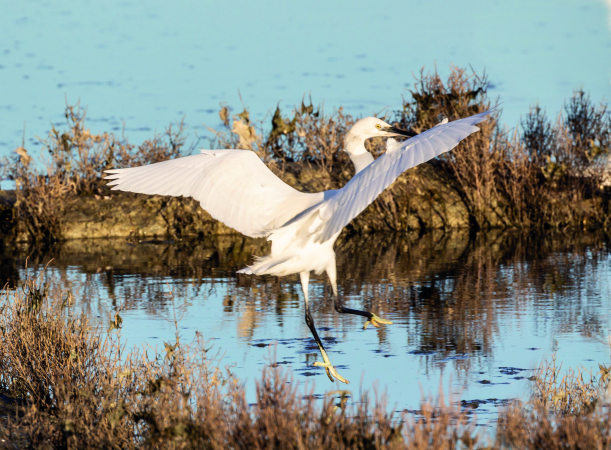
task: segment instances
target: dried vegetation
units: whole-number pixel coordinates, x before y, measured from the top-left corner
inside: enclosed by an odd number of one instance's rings
[[[500,106],[489,120],[481,124],[481,129],[451,152],[405,173],[349,226],[349,232],[466,227],[478,229],[497,228],[609,228],[610,181],[607,158],[611,144],[611,117],[605,103],[596,106],[584,92],[576,91],[556,120],[550,120],[539,106],[531,109],[517,129],[511,132],[500,125]],[[67,204],[78,195],[109,195],[101,176],[104,169],[152,163],[186,154],[184,130],[182,123],[138,147],[107,133],[93,136],[85,127],[85,111],[78,106],[66,108],[67,131],[54,129],[43,142],[46,169],[40,172],[23,146],[3,170],[17,183],[16,222],[25,225],[32,240],[56,240],[61,238]],[[343,150],[343,136],[356,119],[340,109],[329,114],[309,101],[296,107],[291,117],[285,117],[277,107],[269,123],[253,123],[247,109],[237,115],[224,105],[219,114],[223,124],[220,130],[212,130],[211,146],[215,148],[244,148],[256,152],[279,177],[298,189],[311,192],[342,187],[353,174],[353,167]],[[446,82],[436,73],[421,73],[414,88],[398,110],[386,113],[385,119],[399,126],[421,132],[445,118],[453,120],[494,107],[487,94],[489,84],[487,78],[454,67]],[[183,199],[167,200],[167,235],[179,236],[192,233],[197,216],[193,202]],[[369,150],[376,156],[385,150],[382,138],[368,141]]]
[[[604,449],[611,447],[611,413],[609,391],[611,376],[611,365],[599,364],[599,371],[596,375],[584,368],[562,370],[562,364],[557,364],[555,353],[550,359],[543,362],[532,377],[532,395],[528,404],[515,403],[499,415],[496,448],[547,449]]]
[[[401,421],[388,412],[384,401],[372,400],[366,394],[351,406],[343,392],[330,393],[323,402],[305,396],[287,374],[273,364],[264,369],[257,384],[256,403],[248,405],[242,384],[227,370],[219,368],[210,347],[199,338],[187,346],[181,341],[178,332],[174,341],[166,343],[162,355],[150,349],[128,351],[115,334],[123,325],[118,313],[110,318],[108,330],[92,329],[85,318],[72,316],[66,307],[73,300],[67,292],[51,291],[41,275],[25,279],[17,291],[4,290],[0,298],[0,387],[4,402],[13,405],[11,412],[2,419],[0,430],[3,446],[9,448],[230,448],[268,449],[305,448],[456,448],[456,442],[477,443],[477,437],[466,421],[467,416],[455,407],[423,405],[420,418]]]
[[[155,136],[137,147],[111,133],[93,134],[86,127],[86,111],[78,105],[67,106],[65,111],[66,131],[60,131],[53,126],[48,136],[40,141],[42,145],[40,165],[33,164],[33,159],[23,145],[16,150],[17,155],[9,161],[4,161],[0,175],[15,181],[17,189],[13,212],[14,220],[25,227],[31,240],[36,241],[54,241],[61,240],[67,210],[77,196],[89,195],[98,198],[106,197],[110,193],[103,180],[104,170],[115,167],[126,167],[154,163],[182,155],[185,142],[185,128],[183,123],[169,126],[164,134]]]
[[[557,384],[559,369],[554,365],[542,366],[535,382],[536,387],[532,402],[512,406],[500,413],[496,433],[472,426],[469,410],[462,410],[457,402],[423,402],[419,411],[390,414],[384,400],[366,393],[357,401],[351,401],[343,391],[329,392],[323,401],[305,395],[289,374],[272,363],[263,370],[256,386],[256,402],[248,404],[242,383],[226,369],[219,367],[215,352],[198,336],[190,345],[182,342],[179,333],[159,354],[153,349],[126,349],[119,338],[123,323],[118,313],[109,318],[108,329],[92,328],[84,316],[75,316],[70,312],[71,294],[49,287],[43,273],[23,279],[17,290],[4,290],[0,296],[0,388],[3,416],[0,420],[0,446],[4,448],[160,448],[337,449],[485,449],[526,448],[530,449],[607,448],[611,443],[611,415],[603,402],[593,404],[590,393],[597,389],[596,382],[608,383],[608,371],[601,370],[600,380],[589,383],[570,375]],[[571,398],[570,404],[554,402],[565,393]]]
[[[404,174],[349,226],[353,230],[402,230],[418,228],[452,228],[457,222],[448,191],[457,196],[467,210],[468,226],[477,229],[516,227],[525,228],[608,227],[609,191],[610,178],[606,158],[611,148],[611,118],[606,104],[595,105],[583,91],[576,91],[555,121],[550,121],[538,106],[531,109],[517,130],[509,131],[500,125],[500,106],[493,104],[488,97],[488,79],[454,67],[446,83],[437,73],[421,73],[409,99],[403,100],[401,109],[385,114],[384,119],[402,128],[422,132],[434,126],[444,118],[454,120],[497,107],[491,119],[480,124],[480,131],[467,139],[452,151],[431,162]],[[353,169],[345,153],[341,151],[343,135],[356,120],[339,109],[330,115],[302,102],[291,119],[283,118],[279,109],[275,111],[270,132],[261,124],[258,128],[250,122],[247,110],[232,117],[225,106],[222,111],[225,129],[215,132],[214,147],[233,148],[247,143],[286,182],[305,191],[340,188],[353,175]],[[368,148],[376,157],[386,149],[382,138],[368,141]],[[439,220],[427,220],[422,211],[423,207],[434,211]]]

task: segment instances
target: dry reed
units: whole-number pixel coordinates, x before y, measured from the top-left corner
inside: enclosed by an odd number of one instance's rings
[[[366,449],[607,448],[611,441],[609,408],[593,394],[608,385],[609,369],[602,365],[599,378],[584,379],[569,372],[562,380],[556,361],[544,365],[536,375],[532,401],[515,404],[500,413],[495,434],[473,426],[468,413],[455,402],[424,401],[417,413],[390,414],[384,399],[365,393],[356,401],[346,402],[346,393],[331,391],[322,402],[305,395],[287,372],[272,364],[262,371],[256,387],[256,401],[249,406],[242,383],[217,364],[216,353],[198,336],[187,346],[178,333],[161,352],[125,348],[117,331],[124,325],[118,312],[109,318],[108,329],[92,328],[85,316],[73,315],[68,307],[74,300],[69,292],[50,287],[43,272],[24,279],[15,290],[4,289],[0,294],[0,398],[4,417],[0,419],[0,448],[215,448],[294,449],[351,448]]]
[[[94,195],[100,197],[109,195],[109,191],[102,180],[105,169],[154,163],[182,155],[186,137],[184,123],[180,122],[175,126],[170,125],[164,134],[155,136],[138,147],[116,137],[111,133],[93,134],[86,127],[86,110],[78,104],[66,106],[65,113],[67,129],[62,132],[53,126],[48,136],[41,140],[42,145],[41,160],[44,170],[42,174],[23,145],[16,150],[16,156],[3,162],[0,173],[0,177],[14,180],[16,185],[16,201],[12,212],[16,222],[24,225],[32,241],[56,241],[62,239],[62,229],[65,219],[65,213],[77,195]]]
[[[301,448],[427,448],[454,449],[461,441],[470,443],[465,448],[473,448],[478,436],[467,424],[467,416],[456,407],[422,405],[421,417],[399,419],[388,413],[385,401],[371,398],[366,394],[352,406],[346,406],[346,397],[340,393],[339,409],[335,404],[336,394],[331,394],[321,403],[308,396],[304,397],[287,373],[272,365],[264,369],[258,382],[255,405],[248,405],[242,384],[231,373],[218,367],[209,346],[198,337],[189,345],[183,344],[177,332],[175,340],[165,343],[164,354],[135,349],[128,352],[113,330],[123,327],[118,313],[111,318],[108,331],[91,327],[84,316],[73,316],[65,307],[71,300],[69,292],[50,291],[42,273],[24,280],[16,291],[3,290],[0,300],[0,386],[5,403],[9,400],[16,404],[9,416],[4,418],[0,431],[4,447],[57,448],[224,448],[272,449]]]
[[[517,130],[511,132],[500,126],[500,107],[496,109],[490,120],[481,124],[481,131],[468,138],[454,150],[431,162],[404,174],[348,227],[349,232],[461,227],[484,228],[609,228],[610,174],[606,160],[611,144],[611,117],[605,103],[596,106],[583,91],[576,91],[556,121],[550,121],[539,107],[532,108]],[[24,147],[17,148],[17,155],[3,169],[17,184],[16,222],[25,224],[33,240],[56,240],[61,238],[63,216],[67,205],[75,195],[90,194],[103,196],[110,194],[101,179],[104,169],[152,163],[184,154],[185,130],[182,123],[138,147],[107,133],[93,135],[85,127],[85,111],[77,105],[66,107],[67,131],[53,129],[42,145],[49,156],[44,173],[39,173]],[[235,115],[224,105],[219,113],[224,128],[213,131],[212,148],[244,148],[256,152],[280,178],[298,189],[309,192],[340,188],[352,177],[353,168],[343,149],[343,137],[356,119],[339,109],[329,114],[321,107],[315,108],[311,102],[300,104],[288,118],[277,107],[269,124],[251,122],[248,110]],[[455,119],[480,112],[495,105],[488,97],[488,78],[454,67],[445,83],[437,73],[422,72],[409,98],[403,100],[402,107],[383,118],[400,126],[418,131],[426,130],[444,118]],[[169,235],[182,236],[191,232],[197,208],[186,199],[169,200],[166,209]],[[374,139],[366,144],[375,157],[384,151],[384,140]],[[49,199],[49,206],[44,205],[41,198]]]

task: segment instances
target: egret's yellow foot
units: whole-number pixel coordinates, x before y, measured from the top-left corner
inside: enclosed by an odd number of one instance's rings
[[[385,319],[383,319],[372,313],[372,317],[371,319],[366,321],[364,325],[364,329],[367,329],[367,327],[370,323],[376,327],[377,329],[382,324],[393,324],[393,322]]]
[[[334,367],[331,363],[325,350],[320,342],[317,342],[320,351],[323,358],[324,362],[317,362],[319,361],[314,362],[314,366],[324,367],[329,378],[332,382],[335,381],[333,377],[342,382],[349,385],[349,381],[345,379],[339,375]]]
[[[315,366],[324,367],[326,370],[328,376],[331,381],[335,381],[333,377],[335,377],[337,380],[349,385],[349,381],[345,379],[340,375],[337,372],[333,365],[329,362],[321,362],[317,361],[313,363]]]

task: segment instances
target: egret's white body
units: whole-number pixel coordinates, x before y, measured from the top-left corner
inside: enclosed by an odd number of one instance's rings
[[[314,328],[308,307],[307,285],[310,271],[328,273],[337,300],[335,255],[333,245],[342,229],[365,208],[404,171],[452,149],[463,139],[479,129],[474,125],[485,119],[490,112],[486,112],[448,123],[447,119],[433,128],[415,136],[393,127],[379,119],[371,117],[359,120],[346,135],[343,148],[349,155],[356,168],[356,175],[341,189],[316,193],[302,193],[287,185],[271,172],[254,152],[247,150],[202,150],[199,154],[139,167],[107,171],[112,189],[148,194],[193,197],[214,218],[248,236],[265,237],[272,241],[271,254],[258,259],[250,266],[238,272],[249,274],[268,274],[280,276],[300,273],[306,302],[306,320],[322,352],[325,363],[318,363],[327,369],[327,373],[345,382],[331,365]],[[375,161],[364,145],[367,139],[378,136],[387,137],[398,135],[414,136],[400,144],[389,138],[386,152]],[[343,308],[341,301],[337,311],[363,315],[369,319],[367,323],[389,323],[371,313]]]

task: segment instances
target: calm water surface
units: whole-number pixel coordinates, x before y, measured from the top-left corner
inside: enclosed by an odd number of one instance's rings
[[[376,388],[386,392],[395,410],[417,410],[423,392],[437,394],[440,384],[458,400],[481,401],[476,413],[481,421],[492,420],[506,400],[527,397],[532,369],[555,351],[565,367],[597,368],[597,363],[609,363],[609,314],[611,310],[611,262],[607,237],[595,235],[554,235],[539,237],[507,233],[473,234],[459,232],[418,235],[379,235],[345,240],[337,245],[339,292],[351,308],[371,309],[395,324],[363,330],[363,318],[336,314],[327,280],[321,276],[310,282],[314,320],[339,374],[352,381],[348,388],[356,397],[361,390]],[[293,372],[294,382],[315,384],[315,396],[340,387],[328,380],[323,369],[312,365],[320,356],[303,318],[304,308],[297,276],[283,278],[236,275],[236,271],[267,251],[266,241],[226,236],[179,242],[107,240],[71,241],[59,247],[44,250],[24,247],[3,248],[0,277],[14,285],[28,273],[38,273],[52,257],[45,277],[55,286],[71,290],[77,299],[72,309],[85,311],[94,322],[106,327],[110,316],[121,307],[123,322],[122,334],[129,344],[163,347],[163,341],[174,340],[173,313],[177,313],[182,342],[190,340],[198,330],[224,354],[223,364],[232,366],[235,374],[246,382],[250,398],[254,400],[254,381],[273,356]]]

